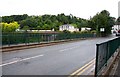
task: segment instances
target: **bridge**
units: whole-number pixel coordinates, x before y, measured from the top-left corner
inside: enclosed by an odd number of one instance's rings
[[[55,35],[53,39],[51,36],[47,36],[47,43],[46,41],[39,43],[26,43],[25,41],[25,44],[12,44],[8,43],[8,45],[4,45],[3,47],[2,58],[2,63],[0,66],[1,68],[2,66],[2,73],[3,77],[12,75],[16,76],[17,75],[44,75],[65,76],[69,76],[71,77],[76,76],[89,75],[99,77],[97,76],[103,75],[107,75],[111,74],[107,71],[113,70],[113,65],[114,67],[116,66],[117,68],[117,64],[114,63],[117,62],[119,57],[119,50],[116,49],[119,48],[120,42],[120,38],[118,37],[111,36],[107,37],[92,37],[94,36],[87,38],[86,36],[81,39],[75,39],[72,37],[68,39],[68,38],[64,40],[65,39],[55,40],[54,41]],[[112,72],[115,72],[114,74],[117,72],[114,71]],[[64,39],[66,37],[65,35]]]

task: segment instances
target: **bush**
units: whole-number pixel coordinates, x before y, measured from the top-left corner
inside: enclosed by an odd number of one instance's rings
[[[96,33],[97,31],[96,30],[92,30],[91,33]]]
[[[63,33],[71,33],[71,32],[67,30],[63,30]]]
[[[90,31],[84,30],[86,31],[81,31],[81,33],[90,33]]]

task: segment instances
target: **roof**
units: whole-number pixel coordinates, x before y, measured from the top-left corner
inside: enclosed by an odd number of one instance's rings
[[[65,24],[63,25],[62,25],[59,27],[64,26],[72,26],[76,28],[77,28],[77,25],[75,24]]]

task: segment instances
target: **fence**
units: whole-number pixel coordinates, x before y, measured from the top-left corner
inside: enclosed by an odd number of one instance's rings
[[[110,58],[114,53],[117,49],[118,47],[119,49],[120,43],[120,37],[117,38],[106,42],[100,44],[96,44],[97,48],[96,49],[96,59],[95,72],[95,76],[99,75],[99,74],[104,66],[106,66],[108,61]]]
[[[80,38],[84,38],[93,37],[96,35],[89,33],[90,34],[84,33],[86,34],[74,33],[29,33],[25,32],[27,33],[2,33],[2,45],[9,45],[9,46],[13,44],[25,44],[36,43],[47,42],[61,40],[71,39]]]

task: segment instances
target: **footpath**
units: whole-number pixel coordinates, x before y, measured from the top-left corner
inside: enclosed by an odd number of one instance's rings
[[[116,60],[114,64],[111,72],[110,75],[113,75],[113,77],[120,77],[120,46],[118,50],[119,53]]]
[[[115,75],[119,77],[120,77],[120,60],[119,58],[118,66],[115,72]]]

